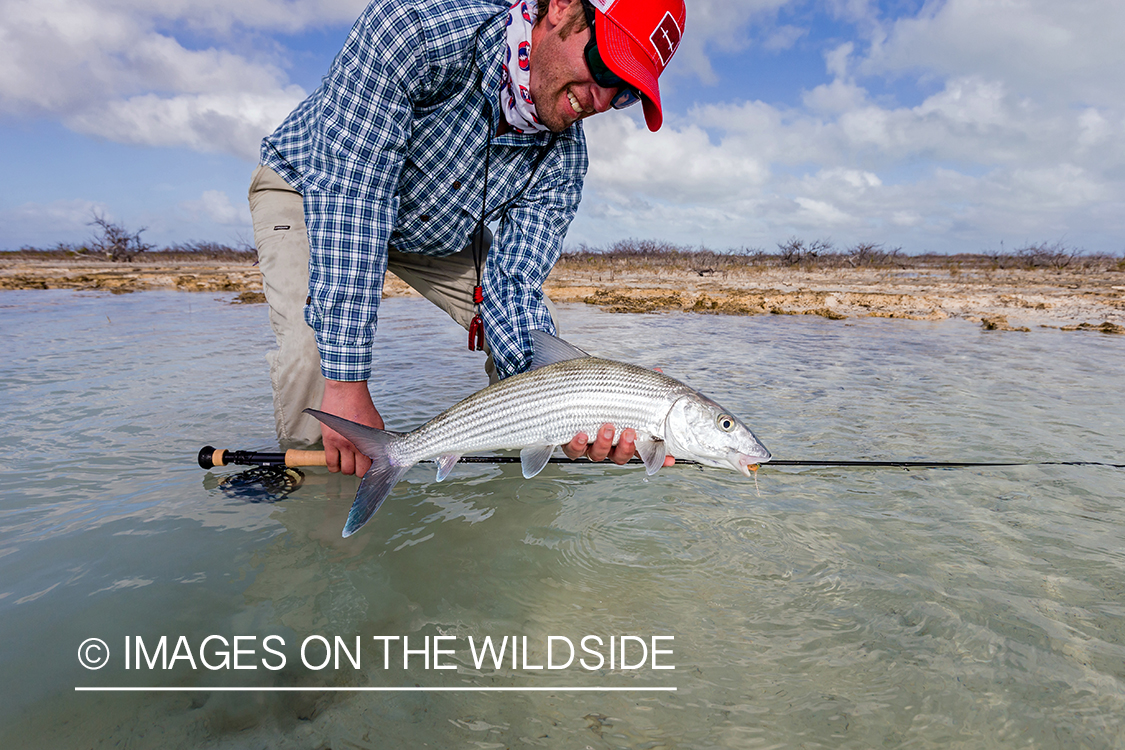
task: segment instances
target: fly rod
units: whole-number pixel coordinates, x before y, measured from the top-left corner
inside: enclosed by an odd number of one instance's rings
[[[211,446],[204,446],[198,454],[198,464],[205,469],[228,465],[301,467],[326,466],[325,451],[311,451],[291,449],[284,452],[258,452],[218,449]],[[466,455],[460,457],[458,463],[500,464],[518,463],[522,460],[517,456]],[[551,457],[549,463],[575,463],[572,459],[561,457]],[[677,464],[700,465],[696,461],[677,460]],[[634,458],[627,463],[643,463],[640,459]]]
[[[837,467],[912,468],[971,468],[1033,466],[1096,466],[1114,468],[1125,468],[1125,464],[1091,461],[1017,461],[995,462],[916,461],[844,460],[794,460],[774,459],[768,462],[772,466]],[[198,454],[198,464],[205,469],[229,465],[258,466],[285,466],[290,467],[327,466],[324,451],[290,450],[283,452],[260,452],[219,449],[205,445]],[[473,463],[496,464],[518,463],[522,460],[517,456],[480,456],[470,455],[460,457],[459,463]],[[564,464],[575,463],[572,459],[561,457],[552,457],[549,462]],[[686,465],[701,465],[694,461],[677,459],[675,463]],[[641,459],[633,458],[627,463],[642,464]]]

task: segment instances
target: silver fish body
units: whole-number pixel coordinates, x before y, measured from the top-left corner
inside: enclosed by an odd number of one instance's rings
[[[663,436],[663,424],[673,401],[691,391],[686,386],[662,374],[636,366],[598,358],[589,357],[565,361],[521,374],[490,386],[450,408],[420,428],[406,435],[399,445],[401,460],[415,461],[455,452],[463,453],[538,445],[566,443],[580,431],[593,436],[601,425],[610,422],[617,426],[616,442],[625,426],[633,427],[639,435]]]
[[[438,480],[444,479],[462,454],[483,451],[520,448],[524,477],[532,477],[546,465],[554,449],[581,432],[593,437],[604,423],[612,423],[616,429],[614,444],[628,427],[636,432],[635,446],[651,475],[663,465],[666,455],[695,460],[706,465],[736,469],[749,476],[749,466],[770,460],[770,453],[741,421],[706,397],[681,382],[656,371],[621,362],[593,357],[548,334],[534,331],[535,353],[532,369],[489,386],[459,402],[409,434],[378,430],[310,409],[306,411],[346,437],[373,461],[359,488],[343,533],[346,538],[367,522],[406,470],[421,460],[438,459]]]

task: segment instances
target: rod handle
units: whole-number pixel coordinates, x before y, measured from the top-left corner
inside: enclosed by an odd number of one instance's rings
[[[290,449],[285,452],[285,465],[289,467],[314,466],[327,466],[326,457],[324,451]]]
[[[283,453],[258,452],[220,449],[205,445],[198,454],[198,462],[201,467],[208,470],[216,467],[229,465],[274,466],[282,465],[290,467],[311,466],[326,466],[325,451],[318,451],[291,449]]]

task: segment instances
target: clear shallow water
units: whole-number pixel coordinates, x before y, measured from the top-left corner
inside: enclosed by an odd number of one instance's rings
[[[339,536],[357,481],[310,469],[304,487],[275,505],[226,498],[193,462],[201,444],[269,450],[275,444],[263,354],[271,342],[264,306],[230,306],[225,297],[168,293],[104,296],[59,292],[1,292],[4,490],[0,504],[0,743],[23,747],[715,747],[1125,747],[1125,472],[1095,467],[1031,467],[979,470],[762,469],[758,488],[735,473],[679,467],[653,476],[617,467],[553,467],[526,481],[516,467],[460,466],[440,485],[431,466],[413,468],[372,522],[348,541]],[[595,353],[661,368],[703,390],[744,418],[778,458],[1081,459],[1120,462],[1125,450],[1125,340],[1098,335],[985,333],[964,322],[826,321],[816,318],[611,315],[576,305],[563,310],[565,337]],[[422,301],[389,300],[379,338],[377,401],[394,429],[414,426],[485,383],[477,356],[463,352],[464,335]],[[475,668],[464,639],[526,635],[539,665],[548,636],[673,635],[672,670]],[[126,635],[154,644],[161,635],[198,645],[208,635],[284,638],[284,670],[124,669]],[[675,693],[74,693],[75,686],[675,686]],[[455,636],[452,670],[401,669],[401,650],[386,669],[374,636]],[[364,639],[362,668],[310,670],[298,661],[299,642],[315,634]],[[98,672],[80,667],[76,649],[90,636],[106,640],[112,660]]]

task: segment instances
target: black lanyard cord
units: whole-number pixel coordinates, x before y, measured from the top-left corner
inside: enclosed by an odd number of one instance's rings
[[[486,134],[484,187],[482,191],[482,200],[481,211],[476,228],[472,237],[471,245],[476,273],[476,283],[473,293],[475,313],[469,327],[468,347],[470,351],[483,351],[485,345],[483,323],[480,316],[479,307],[483,300],[483,267],[487,252],[485,245],[485,223],[488,212],[487,207],[487,192],[489,176],[491,144],[491,104],[489,104],[487,116],[488,120]],[[557,133],[552,133],[548,142],[540,151],[525,184],[514,196],[495,209],[490,213],[502,215],[507,209],[524,195],[533,182],[543,162],[552,149],[556,141]]]
[[[487,203],[493,123],[493,112],[491,99],[486,99],[485,116],[486,121],[484,150],[485,162],[481,207],[479,218],[471,240],[471,246],[476,274],[476,284],[473,291],[474,315],[469,325],[468,347],[470,351],[483,351],[485,347],[484,327],[480,314],[480,306],[484,299],[482,282],[484,265],[488,251],[485,244],[486,220],[489,213]],[[543,161],[556,142],[557,134],[552,132],[550,139],[539,152],[527,180],[521,189],[511,198],[490,213],[503,215],[511,205],[524,195],[533,182]],[[480,25],[474,35],[473,57],[470,65],[476,65],[476,56],[480,33],[485,25],[507,11],[502,11]],[[483,81],[484,71],[478,67],[478,71]]]
[[[474,303],[479,305],[482,300],[477,298],[481,296],[481,287],[483,262],[486,254],[485,241],[485,224],[487,209],[487,198],[490,166],[492,109],[490,103],[486,113],[488,127],[484,146],[485,156],[484,178],[483,182],[481,208],[476,228],[472,238],[472,250],[476,273],[476,288],[474,292]]]

